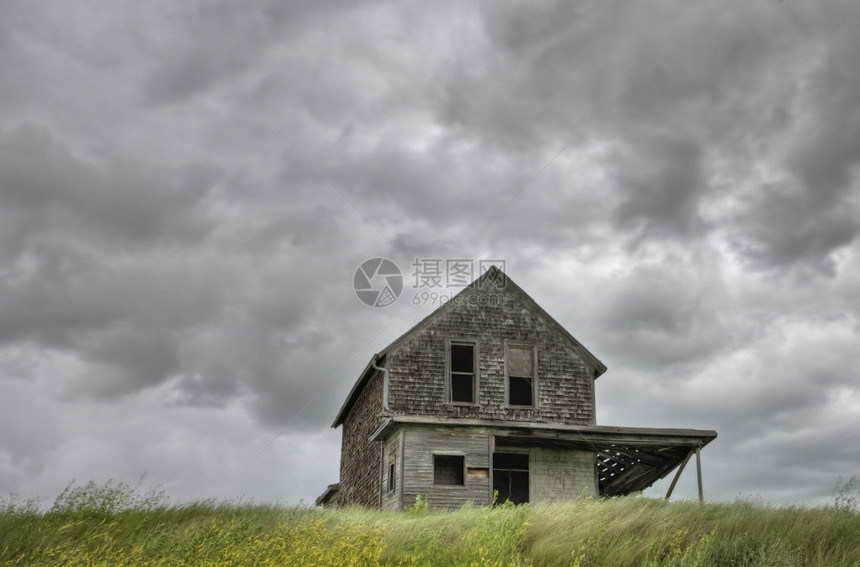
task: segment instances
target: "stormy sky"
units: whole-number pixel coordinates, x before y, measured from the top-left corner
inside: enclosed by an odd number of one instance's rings
[[[813,505],[832,499],[836,483],[860,472],[860,107],[860,5],[852,1],[642,2],[228,2],[6,1],[0,7],[0,494],[53,497],[73,479],[160,485],[172,499],[233,498],[308,504],[338,476],[340,433],[329,425],[368,358],[427,314],[454,288],[420,289],[413,278],[416,263],[454,259],[503,261],[507,274],[610,368],[597,382],[598,424],[716,429],[720,437],[703,451],[705,497],[724,501],[747,496]],[[404,274],[399,300],[385,308],[367,307],[353,293],[353,274],[362,261],[389,257]],[[676,495],[695,494],[695,473],[686,471]],[[662,496],[666,481],[648,493]]]

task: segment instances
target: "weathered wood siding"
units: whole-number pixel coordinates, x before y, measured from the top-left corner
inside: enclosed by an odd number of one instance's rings
[[[381,373],[377,372],[372,376],[359,396],[351,410],[344,420],[342,430],[342,449],[338,506],[358,504],[377,508],[380,504],[380,462],[381,450],[380,443],[369,443],[369,438],[381,423],[383,382]]]
[[[594,369],[573,352],[557,330],[515,293],[495,293],[490,289],[469,289],[458,297],[458,303],[436,317],[388,355],[390,372],[389,407],[393,414],[447,417],[461,417],[588,425],[594,423],[593,388]],[[446,340],[475,339],[478,350],[478,406],[465,406],[449,404],[446,386]],[[537,350],[537,402],[535,409],[507,408],[505,396],[505,343],[520,346],[535,346]],[[480,301],[481,294],[494,294],[485,301]]]
[[[593,452],[589,451],[536,448],[531,450],[531,458],[533,462],[531,469],[531,493],[534,502],[544,502],[558,500],[569,500],[586,497],[594,497],[598,496],[595,473],[595,456]]]
[[[387,441],[389,447],[403,447],[403,455],[398,466],[403,466],[402,483],[402,506],[411,506],[418,495],[424,495],[432,507],[457,508],[469,501],[479,506],[491,503],[491,431],[485,428],[409,426]],[[537,502],[574,499],[597,496],[594,455],[592,451],[537,448],[497,449],[502,452],[510,451],[530,454],[530,501]],[[466,471],[463,486],[438,486],[433,483],[433,455],[464,455]],[[395,502],[383,499],[383,507],[397,509]]]
[[[402,430],[396,434],[391,436],[384,444],[383,454],[382,489],[381,507],[385,509],[394,510],[401,510],[402,476],[402,465],[401,442]],[[390,482],[389,476],[391,472],[390,464],[394,464],[394,490],[389,490]]]
[[[426,496],[431,507],[458,508],[468,501],[480,505],[488,503],[490,496],[489,475],[484,475],[477,471],[489,471],[489,435],[483,431],[456,430],[452,428],[411,427],[401,431],[404,436],[403,474],[403,506],[413,505],[418,495]],[[433,484],[434,460],[434,453],[450,455],[455,453],[464,455],[467,472],[464,478],[464,486],[438,486]]]

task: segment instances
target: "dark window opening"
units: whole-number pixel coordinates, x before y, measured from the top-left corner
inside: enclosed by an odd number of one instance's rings
[[[529,454],[513,453],[493,453],[493,489],[496,496],[496,503],[500,504],[509,501],[516,504],[529,502]]]
[[[452,373],[451,382],[451,393],[453,402],[466,403],[474,403],[473,382],[473,378],[470,376],[457,375]]]
[[[508,378],[508,405],[512,406],[533,407],[535,403],[535,380],[536,376],[534,351],[533,347],[508,347],[506,363]]]
[[[529,467],[529,455],[526,453],[493,453],[493,464],[494,470],[523,470],[528,471]]]
[[[471,344],[460,344],[454,343],[450,345],[450,381],[451,401],[458,403],[475,403],[475,347]]]
[[[389,465],[388,478],[388,492],[394,491],[396,486],[395,481],[395,463],[391,462]]]
[[[465,456],[434,455],[434,485],[451,485],[460,486],[464,485]]]
[[[529,378],[517,377],[511,376],[509,380],[509,404],[519,406],[533,406],[533,379]]]
[[[451,344],[451,372],[473,373],[474,369],[474,346],[469,344]]]

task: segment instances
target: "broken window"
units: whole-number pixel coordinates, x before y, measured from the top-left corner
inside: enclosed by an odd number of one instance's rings
[[[394,458],[392,457],[389,464],[388,477],[388,492],[394,491],[396,487],[395,474],[396,469],[395,464]]]
[[[450,398],[452,402],[472,404],[476,402],[475,391],[475,345],[471,343],[452,343],[450,345],[449,359],[450,369]]]
[[[535,396],[535,362],[534,349],[530,347],[507,347],[508,405],[512,406],[533,407]]]
[[[500,504],[509,501],[516,504],[529,502],[529,455],[525,453],[493,453],[493,489],[496,496],[496,503]]]
[[[456,485],[460,486],[464,485],[465,456],[460,455],[434,455],[434,485]]]

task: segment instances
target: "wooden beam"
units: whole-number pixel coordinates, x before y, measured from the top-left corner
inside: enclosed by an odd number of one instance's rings
[[[663,447],[670,446],[686,446],[691,448],[697,445],[705,445],[713,438],[706,435],[691,436],[655,435],[645,434],[641,435],[575,431],[518,430],[497,428],[498,445],[536,444],[541,443],[547,446],[555,445],[560,447],[565,446],[573,448],[591,449],[598,448],[610,448],[614,445],[621,447],[653,449],[658,450]]]
[[[529,436],[544,434],[583,434],[578,437],[587,442],[593,442],[602,444],[611,443],[634,445],[638,444],[646,447],[667,444],[681,445],[706,444],[717,437],[717,432],[710,430],[678,429],[557,424],[469,418],[456,418],[413,416],[392,416],[392,420],[397,423],[412,424],[461,426],[483,426],[495,430],[499,436],[518,432],[522,435]]]
[[[703,488],[702,481],[701,468],[700,447],[697,446],[695,449],[697,470],[698,496],[700,504],[703,502]]]
[[[692,449],[686,456],[682,462],[677,472],[672,481],[665,497],[665,501],[669,499],[675,487],[677,482],[687,463],[691,457],[693,453]]]
[[[658,467],[662,465],[666,462],[666,455],[658,453],[641,448],[613,446],[611,447],[597,447],[598,454],[626,465],[631,466],[640,464],[652,467]]]
[[[665,462],[665,458],[645,449],[637,449],[633,455],[641,462],[648,465],[656,467],[659,466]]]

